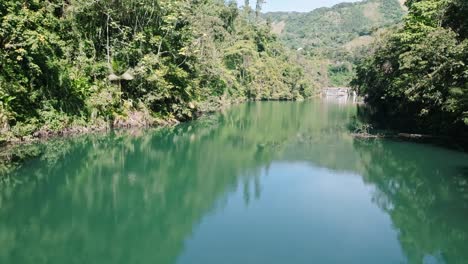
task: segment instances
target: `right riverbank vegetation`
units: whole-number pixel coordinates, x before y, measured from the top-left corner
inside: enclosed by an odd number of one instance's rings
[[[401,26],[387,32],[373,44],[371,55],[361,61],[357,67],[357,72],[352,84],[364,98],[370,108],[361,112],[380,128],[390,128],[409,132],[456,137],[467,137],[468,131],[468,2],[464,0],[412,0],[406,2],[409,12]]]
[[[247,0],[243,8],[239,8],[235,1],[153,0],[96,1],[78,0],[69,1],[57,0],[5,0],[0,2],[0,141],[4,142],[66,132],[70,133],[110,127],[155,125],[161,122],[181,121],[193,118],[197,113],[217,109],[220,105],[247,100],[296,100],[311,97],[318,86],[303,71],[297,62],[299,58],[283,46],[270,30],[270,24],[260,18],[263,1],[251,3]]]

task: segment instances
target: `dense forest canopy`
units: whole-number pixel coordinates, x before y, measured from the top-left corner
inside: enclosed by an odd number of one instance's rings
[[[468,2],[464,0],[414,0],[406,2],[410,12],[406,18],[402,27],[393,31],[377,41],[372,55],[361,62],[357,70],[357,76],[352,83],[360,93],[366,97],[366,101],[372,108],[370,113],[374,120],[381,120],[380,125],[384,125],[412,131],[422,131],[426,133],[460,135],[468,133],[468,118]]]
[[[5,0],[0,3],[0,141],[34,134],[56,132],[73,127],[99,127],[111,125],[150,124],[162,119],[187,120],[200,111],[206,111],[226,102],[249,100],[295,100],[311,96],[315,87],[314,80],[310,75],[306,77],[296,62],[299,58],[281,45],[270,31],[270,26],[259,20],[263,0],[248,4],[240,10],[235,1],[209,0],[107,0],[97,1],[75,0]]]
[[[187,120],[204,111],[210,111],[228,103],[250,100],[298,100],[313,96],[321,86],[347,86],[357,71],[353,84],[374,108],[373,112],[398,121],[403,127],[416,121],[416,128],[440,133],[447,128],[456,131],[465,130],[468,123],[467,100],[467,2],[462,0],[407,0],[405,9],[398,0],[369,0],[353,3],[343,3],[330,8],[320,8],[308,13],[281,12],[262,14],[263,0],[247,1],[239,8],[236,1],[210,0],[142,0],[108,0],[96,1],[74,0],[5,0],[0,3],[0,142],[73,130],[99,129],[103,127],[149,125],[169,120]],[[407,11],[402,26],[398,26]],[[363,60],[371,52],[371,57]]]
[[[272,21],[273,31],[278,34],[283,43],[293,49],[305,54],[313,63],[313,68],[323,76],[323,85],[348,85],[354,73],[354,66],[358,60],[366,54],[372,41],[386,29],[400,23],[404,15],[405,11],[398,0],[367,0],[354,3],[342,3],[329,8],[320,8],[307,13],[289,12],[274,12],[265,14],[265,18]]]

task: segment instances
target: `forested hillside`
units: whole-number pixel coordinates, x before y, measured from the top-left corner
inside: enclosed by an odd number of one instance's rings
[[[2,0],[0,4],[0,142],[17,138],[93,128],[98,129],[111,126],[129,126],[154,124],[162,120],[181,120],[190,119],[199,112],[206,111],[232,101],[255,100],[293,100],[311,96],[314,86],[312,77],[305,78],[303,71],[296,63],[297,55],[292,56],[276,39],[269,26],[260,22],[259,15],[263,1],[258,1],[254,8],[248,6],[239,10],[235,1],[226,3],[221,0],[165,0],[157,1],[147,0],[99,1],[77,0]]]
[[[414,0],[406,2],[410,12],[402,28],[392,31],[377,42],[372,54],[360,63],[353,84],[360,93],[365,96],[368,104],[372,107],[371,116],[381,126],[388,126],[407,131],[418,131],[426,133],[452,135],[459,136],[468,134],[468,4],[467,0]]]
[[[321,73],[323,85],[348,85],[354,71],[354,65],[367,51],[375,36],[380,34],[385,29],[400,23],[405,12],[399,0],[368,0],[362,2],[338,4],[331,8],[320,8],[308,13],[282,12],[266,13],[265,18],[272,21],[273,31],[280,36],[281,40],[288,46],[299,52],[304,53],[314,61],[315,70]]]

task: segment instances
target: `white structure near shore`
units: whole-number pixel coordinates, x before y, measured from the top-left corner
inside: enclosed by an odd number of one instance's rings
[[[330,100],[342,102],[348,102],[352,99],[352,102],[357,102],[358,98],[356,92],[351,89],[352,88],[346,87],[326,87],[322,89],[322,97],[326,99],[326,100]]]

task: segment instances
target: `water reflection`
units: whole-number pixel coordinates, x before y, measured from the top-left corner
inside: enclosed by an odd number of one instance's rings
[[[379,192],[377,202],[391,216],[393,223],[398,230],[400,242],[408,258],[410,263],[421,263],[425,260],[431,259],[437,263],[464,263],[468,258],[466,247],[468,240],[468,225],[466,221],[468,214],[468,179],[462,170],[468,161],[467,155],[448,150],[439,149],[428,145],[420,145],[401,142],[383,141],[378,141],[371,144],[364,144],[356,142],[356,149],[360,152],[365,169],[363,173],[365,181],[377,185]]]
[[[242,105],[214,116],[173,128],[133,133],[120,132],[109,136],[90,136],[69,140],[59,140],[32,148],[45,154],[9,174],[11,184],[4,184],[0,197],[0,263],[210,263],[238,263],[256,260],[277,263],[310,263],[311,257],[322,263],[341,261],[366,251],[356,241],[375,246],[373,253],[359,263],[392,263],[404,261],[415,264],[430,260],[442,263],[460,263],[467,259],[468,226],[465,222],[468,210],[467,155],[430,146],[390,141],[369,141],[355,140],[346,128],[356,114],[354,105],[317,102],[289,103],[274,102]],[[367,229],[351,218],[375,219],[375,233],[380,239],[371,235]],[[296,244],[315,245],[323,255],[314,255]],[[278,257],[273,250],[295,252],[296,258]],[[245,238],[259,237],[260,243],[248,244]],[[347,241],[346,247],[336,249],[336,241]],[[318,232],[324,225],[329,227],[329,233]],[[323,216],[323,222],[317,222],[317,214]],[[223,240],[212,240],[218,234]],[[296,241],[295,245],[288,243],[288,239]],[[252,227],[252,221],[262,221]],[[328,185],[331,189],[318,188]]]

